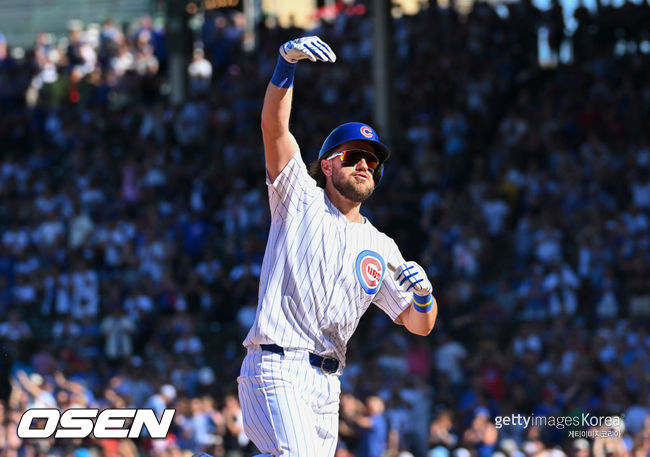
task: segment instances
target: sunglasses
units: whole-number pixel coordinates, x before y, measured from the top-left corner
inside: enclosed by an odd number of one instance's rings
[[[342,161],[342,166],[346,167],[349,166],[355,166],[361,159],[365,159],[368,168],[373,172],[376,170],[379,164],[379,160],[376,155],[369,151],[358,149],[351,149],[337,152],[329,157],[328,160],[340,156],[340,160]]]

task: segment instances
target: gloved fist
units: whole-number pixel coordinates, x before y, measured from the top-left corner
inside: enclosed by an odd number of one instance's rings
[[[417,295],[425,297],[432,293],[432,285],[428,279],[424,270],[420,265],[415,262],[410,261],[404,263],[397,267],[394,267],[393,274],[395,280],[404,291],[408,292],[412,292]],[[389,268],[392,267],[389,263]]]
[[[282,45],[279,50],[281,56],[290,64],[294,64],[303,59],[308,59],[315,63],[318,60],[325,62],[336,62],[336,56],[329,46],[317,36],[312,36],[295,39],[287,42]]]

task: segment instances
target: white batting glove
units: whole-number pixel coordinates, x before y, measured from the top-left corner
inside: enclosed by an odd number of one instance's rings
[[[418,264],[416,262],[408,261],[395,268],[393,274],[395,280],[405,292],[412,292],[417,295],[425,297],[432,293],[432,285],[428,279],[424,269]]]
[[[294,64],[303,59],[308,59],[313,62],[320,61],[332,63],[336,61],[336,55],[326,43],[316,36],[310,36],[292,40],[285,43],[279,49],[280,54],[289,64]]]

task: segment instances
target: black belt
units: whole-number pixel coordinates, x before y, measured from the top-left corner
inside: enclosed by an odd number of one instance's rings
[[[317,354],[309,353],[309,361],[312,366],[319,368],[325,372],[329,373],[333,373],[337,371],[340,363],[336,359],[323,357]],[[275,344],[261,344],[260,346],[262,350],[274,353],[281,355],[284,355],[284,348]]]

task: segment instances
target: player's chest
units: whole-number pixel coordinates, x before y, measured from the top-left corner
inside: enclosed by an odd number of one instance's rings
[[[323,228],[323,236],[329,239],[328,245],[323,253],[323,268],[331,283],[334,302],[341,300],[347,303],[354,303],[365,310],[379,289],[387,270],[387,256],[377,232],[360,224],[341,223],[337,221]]]

